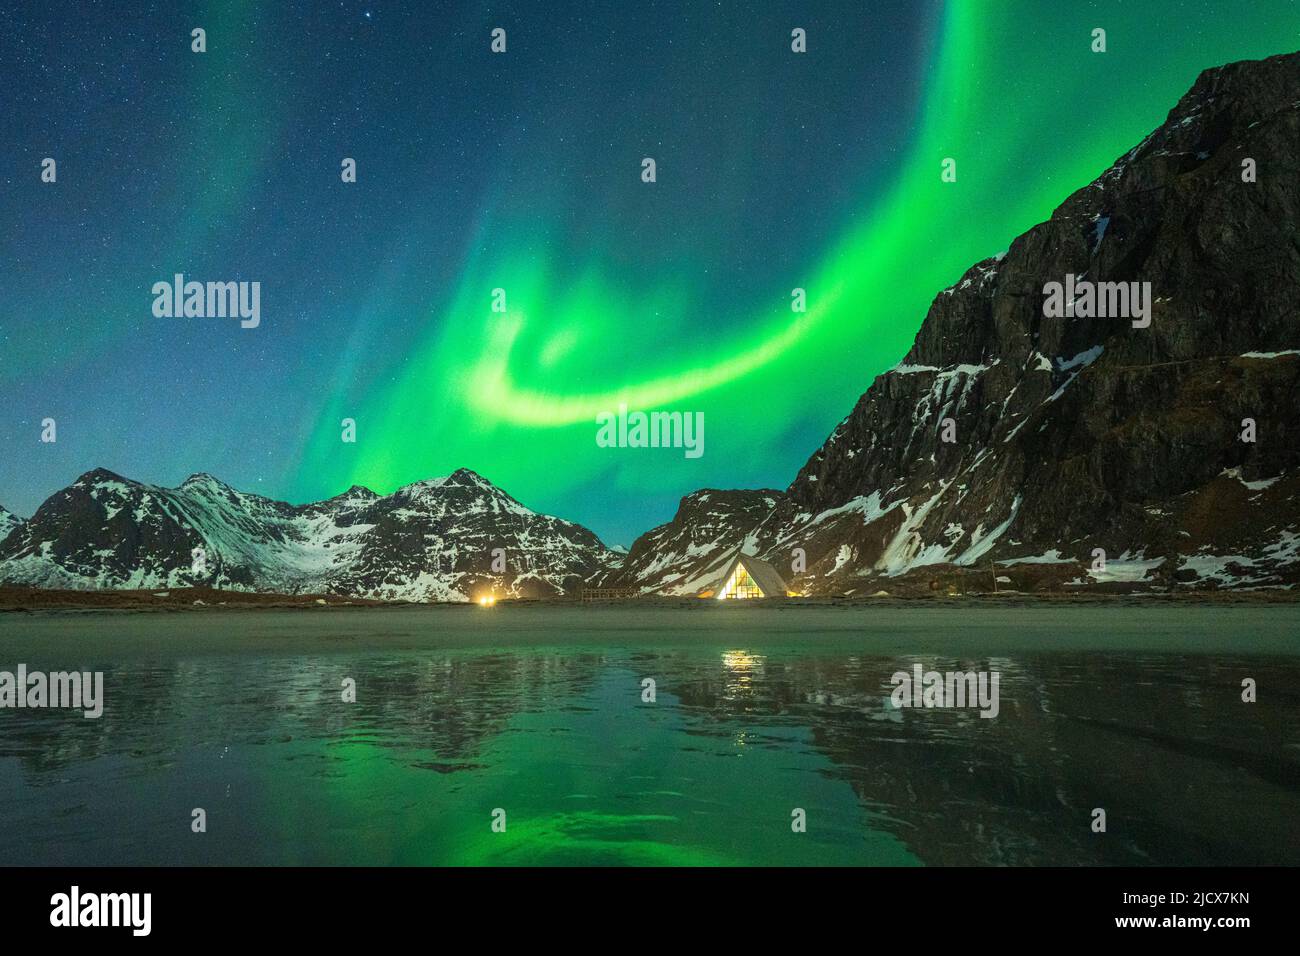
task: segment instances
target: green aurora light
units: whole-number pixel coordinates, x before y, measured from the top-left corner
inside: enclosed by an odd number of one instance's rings
[[[611,494],[630,496],[671,488],[681,494],[705,485],[744,486],[775,473],[789,478],[813,448],[781,448],[782,424],[813,414],[827,433],[874,377],[904,356],[933,297],[976,261],[999,251],[1150,132],[1204,67],[1284,51],[1300,36],[1300,8],[1225,7],[1192,21],[1161,20],[1154,4],[1124,6],[962,1],[950,4],[941,20],[913,141],[906,158],[887,161],[891,184],[853,215],[801,272],[773,275],[763,289],[703,288],[665,274],[650,287],[624,280],[604,249],[593,248],[584,271],[562,274],[547,252],[554,237],[547,223],[513,221],[488,209],[478,227],[479,239],[449,302],[430,307],[437,316],[393,383],[368,393],[360,416],[370,431],[352,461],[338,454],[337,422],[351,411],[339,400],[330,404],[305,455],[303,481],[336,490],[354,482],[382,491],[463,465],[477,468],[527,502],[555,502],[597,476]],[[667,451],[615,453],[594,445],[595,415],[624,402],[631,408],[703,410],[707,418],[705,467]],[[808,313],[792,314],[788,300],[794,286],[808,289]],[[1090,52],[1090,32],[1096,24],[1108,29],[1108,53]],[[491,289],[507,290],[508,315],[491,312]],[[957,183],[940,182],[941,159],[957,159]],[[650,188],[672,189],[670,169]]]

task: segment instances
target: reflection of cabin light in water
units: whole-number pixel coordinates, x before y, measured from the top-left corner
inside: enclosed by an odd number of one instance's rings
[[[731,671],[742,672],[748,672],[758,663],[758,659],[745,651],[730,651],[722,653],[722,665]]]
[[[728,701],[741,701],[748,700],[752,694],[755,672],[762,660],[744,651],[727,651],[722,654],[722,662],[725,672],[721,694],[722,699]],[[742,729],[737,731],[734,743],[738,746],[745,746],[747,733]]]

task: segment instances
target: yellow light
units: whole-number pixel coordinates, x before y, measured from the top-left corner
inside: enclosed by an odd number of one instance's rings
[[[723,652],[722,663],[729,671],[747,672],[756,666],[760,660],[756,657],[743,650]]]
[[[480,596],[478,602],[480,606],[489,607],[495,605],[495,597],[490,595]]]

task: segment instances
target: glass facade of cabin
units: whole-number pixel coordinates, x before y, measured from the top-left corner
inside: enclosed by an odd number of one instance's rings
[[[764,594],[741,561],[737,566],[729,579],[717,595],[719,600],[728,599],[742,599],[763,597]]]

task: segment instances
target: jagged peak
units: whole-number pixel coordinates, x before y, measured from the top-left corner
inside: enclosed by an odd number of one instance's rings
[[[683,498],[685,499],[704,494],[713,495],[762,495],[767,496],[774,495],[779,496],[783,494],[780,490],[769,487],[755,488],[706,488],[694,490]]]
[[[686,508],[709,502],[715,498],[731,499],[772,498],[778,502],[786,494],[780,490],[770,488],[742,489],[701,488],[693,491],[682,497],[679,502],[679,512]]]
[[[451,476],[441,476],[435,478],[423,479],[400,486],[391,494],[409,496],[416,495],[425,491],[439,489],[445,486]]]
[[[1074,205],[1077,196],[1102,189],[1114,184],[1134,162],[1150,155],[1193,155],[1199,160],[1208,159],[1236,134],[1232,130],[1257,125],[1258,120],[1278,109],[1278,92],[1285,101],[1292,95],[1300,69],[1300,51],[1254,60],[1240,60],[1203,70],[1189,89],[1181,96],[1164,121],[1093,181],[1069,197],[1053,214],[1054,219]],[[1273,95],[1258,96],[1252,88],[1269,85],[1292,88],[1270,91]]]
[[[134,485],[138,483],[102,467],[97,467],[84,473],[74,482],[74,486],[91,485],[107,481],[119,482],[128,485]]]
[[[207,472],[200,472],[189,475],[180,486],[182,488],[188,488],[196,486],[215,486],[222,489],[233,490],[231,486]]]
[[[449,476],[443,479],[445,483],[453,485],[472,485],[496,489],[496,487],[492,482],[470,469],[463,467],[458,469]]]
[[[1281,53],[1258,59],[1244,59],[1214,66],[1202,70],[1190,89],[1181,99],[1173,112],[1177,112],[1186,100],[1198,98],[1205,93],[1218,93],[1225,84],[1230,85],[1237,77],[1259,75],[1277,70],[1293,70],[1300,65],[1300,50],[1288,53]]]
[[[449,475],[421,480],[400,487],[395,493],[409,495],[429,490],[456,487],[466,487],[479,488],[503,494],[493,483],[470,469],[461,467]]]
[[[0,505],[0,541],[3,541],[13,531],[24,524],[24,520]]]
[[[372,490],[362,485],[354,484],[345,491],[326,499],[314,503],[308,507],[314,507],[349,504],[359,501],[367,503],[378,500],[382,497]]]

